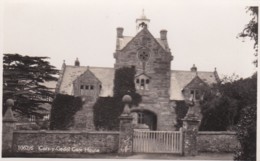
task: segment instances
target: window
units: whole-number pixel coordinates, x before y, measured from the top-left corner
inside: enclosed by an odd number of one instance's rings
[[[87,91],[89,89],[89,85],[86,85],[85,88]]]
[[[191,94],[193,99],[198,100],[200,99],[200,91],[198,90],[191,90],[190,93]]]
[[[148,88],[150,83],[150,80],[147,76],[143,75],[142,75],[138,77],[138,79],[137,77],[135,81],[136,85],[136,89],[146,90],[150,89]]]
[[[149,79],[146,79],[146,84],[149,84]]]
[[[29,121],[33,122],[36,121],[36,116],[34,115],[30,115]]]
[[[143,62],[145,62],[149,60],[150,55],[149,50],[145,49],[141,49],[138,53],[138,57],[140,61],[141,60]]]
[[[80,89],[84,89],[84,86],[82,85],[81,84]]]
[[[143,124],[144,122],[144,113],[140,112],[138,112],[138,124]]]
[[[90,90],[93,90],[94,88],[94,86],[92,84],[90,87]]]

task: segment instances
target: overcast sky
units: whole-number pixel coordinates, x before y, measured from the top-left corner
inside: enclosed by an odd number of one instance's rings
[[[251,17],[249,13],[246,13],[245,7],[254,3],[236,0],[234,1],[227,0],[223,1],[218,0],[204,1],[193,0],[187,1],[159,0],[61,0],[9,0],[4,2],[4,53],[17,53],[25,55],[40,56],[46,56],[50,57],[50,63],[60,69],[63,61],[66,60],[66,64],[72,65],[77,57],[79,58],[81,65],[90,66],[113,67],[115,61],[113,57],[116,45],[116,27],[124,27],[124,36],[133,36],[136,34],[135,21],[141,14],[143,8],[147,17],[151,19],[149,30],[155,37],[159,37],[159,33],[162,28],[168,30],[168,42],[174,57],[171,68],[174,70],[190,70],[191,65],[196,64],[199,71],[213,71],[215,66],[220,76],[235,73],[242,77],[250,76],[254,72],[255,68],[252,62],[254,58],[253,42],[248,39],[244,42],[240,39],[236,38],[238,34],[249,21]]]

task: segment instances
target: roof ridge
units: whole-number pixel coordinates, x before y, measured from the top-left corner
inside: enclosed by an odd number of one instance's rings
[[[193,71],[187,70],[171,70],[171,72],[191,72]],[[199,73],[205,72],[210,73],[214,73],[214,71],[196,71]]]
[[[110,69],[114,69],[114,67],[104,67],[90,66],[78,66],[70,65],[66,65],[66,67],[70,67],[83,68],[88,68],[86,67],[93,68],[97,68]]]

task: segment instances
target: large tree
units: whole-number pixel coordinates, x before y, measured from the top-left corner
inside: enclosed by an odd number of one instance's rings
[[[3,113],[5,113],[6,108],[5,101],[10,98],[15,100],[15,105],[13,109],[19,113],[24,116],[31,116],[29,115],[41,116],[41,110],[46,110],[39,105],[46,103],[50,103],[50,100],[44,98],[54,98],[54,92],[44,85],[45,82],[52,81],[57,81],[57,76],[59,71],[47,61],[48,57],[43,57],[25,56],[18,54],[4,54],[3,61]]]
[[[257,66],[256,67],[258,66],[258,62],[257,58],[258,54],[258,6],[250,6],[252,7],[247,7],[247,12],[251,12],[250,13],[252,17],[248,24],[246,24],[244,29],[243,30],[238,36],[244,38],[248,37],[254,41],[254,47],[255,51],[254,56],[255,54],[256,58],[253,63]]]

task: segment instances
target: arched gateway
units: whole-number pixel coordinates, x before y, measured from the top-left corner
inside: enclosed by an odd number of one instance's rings
[[[144,124],[148,126],[150,130],[154,130],[153,131],[157,130],[157,118],[156,114],[150,111],[146,110],[132,110],[131,113],[133,114],[134,118],[134,122],[137,124]]]

